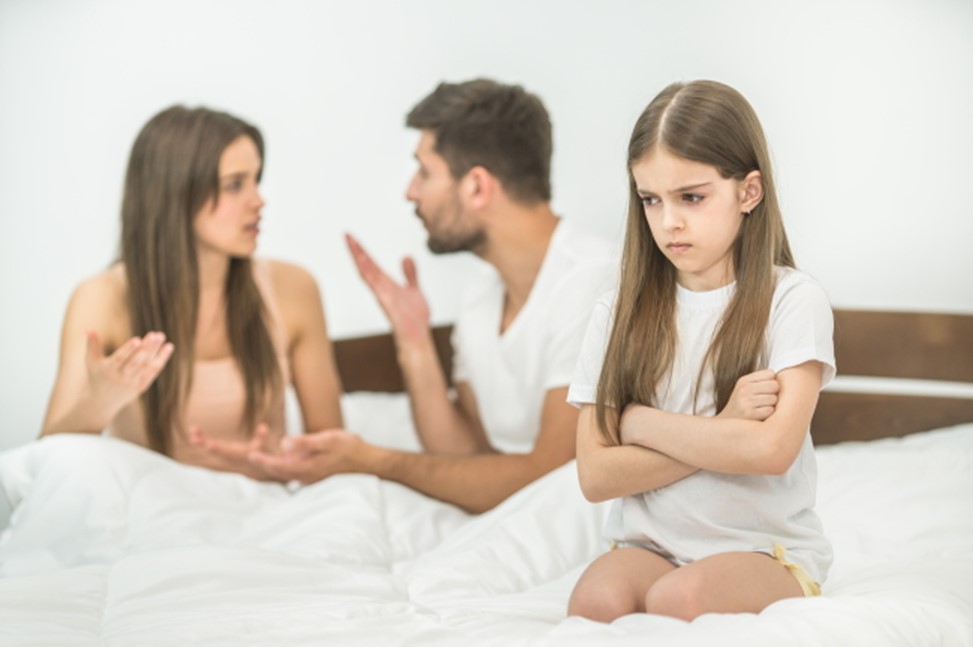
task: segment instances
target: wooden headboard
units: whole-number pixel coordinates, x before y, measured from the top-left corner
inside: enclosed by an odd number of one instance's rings
[[[843,310],[835,310],[835,350],[839,376],[874,377],[973,383],[973,315]],[[816,444],[826,444],[850,440],[867,440],[891,436],[899,437],[911,433],[973,421],[973,398],[843,392],[825,390],[821,395],[812,423],[812,436]]]
[[[839,375],[973,383],[973,315],[835,310],[835,349]],[[901,436],[915,432],[973,421],[973,398],[824,391],[821,395],[811,428],[815,444],[819,445],[851,440],[868,440],[890,436]],[[401,392],[405,388],[396,359],[393,338],[387,334],[335,340],[336,361],[345,391]],[[433,333],[439,356],[449,377],[452,358],[450,342],[451,326],[436,326]]]
[[[334,345],[335,357],[344,392],[363,391],[393,393],[404,391],[404,382],[396,357],[395,344],[390,333],[335,340]],[[448,380],[451,376],[452,352],[450,341],[452,326],[445,325],[433,327],[433,338]]]

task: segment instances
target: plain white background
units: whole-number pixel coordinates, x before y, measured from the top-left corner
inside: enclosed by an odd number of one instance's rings
[[[565,216],[620,243],[625,202],[625,148],[633,121],[652,96],[671,81],[710,77],[736,86],[756,107],[771,144],[787,226],[799,265],[822,281],[837,307],[973,312],[973,4],[967,0],[685,0],[681,1],[437,0],[392,1],[122,0],[0,0],[0,394],[0,450],[29,440],[37,435],[56,368],[61,319],[71,291],[80,279],[105,269],[115,255],[123,173],[130,145],[144,121],[175,102],[228,110],[259,125],[268,142],[263,191],[267,204],[258,253],[295,261],[313,272],[321,284],[332,334],[339,337],[384,330],[386,322],[354,270],[340,235],[353,231],[389,270],[407,253],[415,254],[436,322],[452,320],[462,280],[476,260],[467,256],[433,257],[424,250],[424,232],[404,198],[417,135],[403,126],[404,113],[442,80],[460,81],[479,76],[520,83],[545,99],[555,127],[554,206]]]

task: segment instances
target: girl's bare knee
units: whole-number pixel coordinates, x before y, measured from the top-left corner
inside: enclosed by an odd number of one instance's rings
[[[578,616],[595,621],[608,623],[622,616],[639,611],[635,600],[623,592],[613,588],[577,587],[572,594],[569,602],[568,611],[568,616]]]
[[[647,613],[669,616],[689,621],[707,612],[705,601],[705,588],[702,579],[681,573],[679,577],[662,578],[653,585],[645,595],[645,607]]]

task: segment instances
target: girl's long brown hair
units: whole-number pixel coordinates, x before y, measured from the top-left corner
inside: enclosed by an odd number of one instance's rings
[[[152,330],[163,331],[174,346],[173,357],[142,397],[144,423],[151,448],[167,455],[171,448],[171,434],[183,429],[182,412],[193,378],[200,284],[193,220],[208,201],[219,197],[219,159],[228,145],[241,136],[252,138],[264,160],[264,139],[255,127],[231,115],[202,108],[190,109],[176,105],[157,114],[144,126],[133,145],[127,169],[123,199],[120,256],[125,269],[132,334],[141,336]],[[249,258],[232,258],[225,286],[225,315],[230,345],[244,380],[246,394],[244,421],[250,431],[260,415],[282,398],[282,377],[266,316],[266,309],[256,284]]]
[[[713,370],[717,412],[726,406],[738,378],[755,370],[762,352],[775,284],[775,265],[795,267],[784,229],[765,138],[756,114],[744,97],[731,87],[711,80],[672,84],[657,95],[638,118],[629,141],[627,164],[629,171],[629,207],[615,315],[597,390],[596,409],[598,426],[608,442],[618,445],[617,425],[626,405],[634,402],[654,407],[657,391],[670,372],[679,342],[675,324],[676,270],[653,241],[630,168],[658,146],[679,157],[715,167],[723,178],[742,180],[753,170],[761,173],[764,195],[761,201],[743,221],[732,253],[737,286],[707,353],[697,381],[697,391],[705,370]]]

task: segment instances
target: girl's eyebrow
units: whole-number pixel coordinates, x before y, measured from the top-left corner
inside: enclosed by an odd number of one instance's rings
[[[668,192],[671,194],[680,194],[694,191],[707,186],[711,184],[711,182],[707,181],[684,186]],[[636,188],[636,192],[641,196],[652,195],[656,195],[655,192],[639,188]]]
[[[708,181],[685,186],[678,188],[671,192],[676,194],[690,192],[707,186],[712,183]]]
[[[220,176],[220,180],[235,179],[241,179],[247,177],[247,171],[239,171],[237,172],[233,172],[225,174]]]

